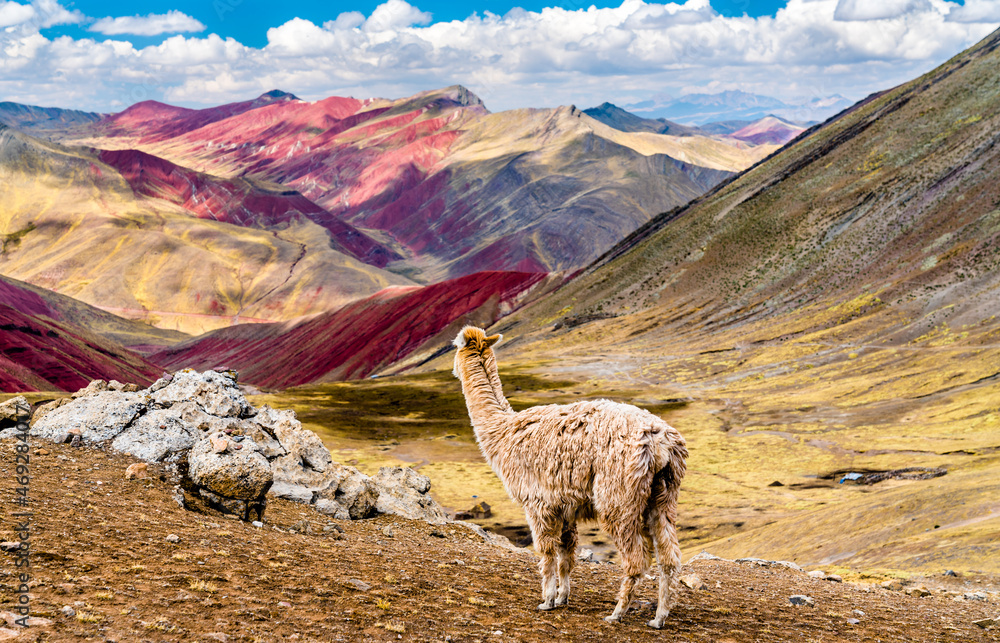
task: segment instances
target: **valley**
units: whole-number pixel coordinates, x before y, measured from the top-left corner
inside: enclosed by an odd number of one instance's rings
[[[680,124],[659,115],[659,106],[491,110],[467,88],[456,85],[397,99],[333,97],[308,102],[278,89],[246,101],[195,110],[147,100],[110,116],[3,104],[0,131],[0,386],[6,399],[24,391],[33,403],[66,396],[96,378],[142,384],[186,368],[237,374],[254,405],[293,410],[339,461],[373,476],[381,466],[410,467],[432,479],[431,496],[454,514],[486,501],[493,513],[472,522],[527,546],[525,520],[479,452],[453,366],[455,334],[468,323],[505,335],[496,352],[504,392],[514,408],[607,398],[647,408],[683,433],[690,452],[677,525],[685,564],[720,584],[684,592],[676,619],[686,639],[714,640],[989,640],[997,631],[969,623],[995,609],[1000,557],[1000,186],[1000,30],[918,78],[871,95],[819,124],[759,111],[755,97],[727,92],[717,100],[743,101],[754,120],[711,121],[714,98],[688,96],[692,121]],[[227,592],[195,594],[198,569],[153,551],[163,535],[142,524],[143,540],[127,561],[155,560],[155,579],[181,598],[144,603],[139,588],[107,599],[118,615],[93,603],[125,572],[74,548],[65,585],[125,639],[141,626],[166,641],[170,619],[199,602],[260,623],[263,638],[308,631],[314,637],[358,631],[437,637],[471,625],[453,640],[483,638],[498,628],[517,640],[548,640],[564,626],[598,623],[595,596],[541,623],[524,614],[535,559],[526,551],[487,547],[463,531],[436,535],[418,520],[402,528],[384,517],[336,528],[308,506],[276,499],[273,522],[258,532],[239,522],[231,530],[170,505],[171,469],[145,483],[166,517],[155,529],[180,529]],[[384,554],[403,567],[415,560],[389,542],[384,528],[428,547],[436,567],[366,579],[360,593],[341,567],[327,579],[338,588],[314,596],[299,568],[337,548],[371,563]],[[101,451],[36,446],[51,477],[44,551],[56,551],[55,527],[93,500],[110,516],[126,506],[106,494],[58,495],[53,451],[97,472]],[[229,569],[216,541],[238,530],[256,545],[294,553],[270,556],[232,544],[239,565],[272,562],[253,588]],[[435,605],[439,567],[472,588],[479,565],[502,590]],[[750,566],[733,561],[746,557],[787,561],[840,576],[844,586]],[[644,640],[645,631],[577,628],[572,640]],[[580,539],[600,563],[617,560],[605,534],[587,527]],[[127,539],[122,521],[88,522],[87,539]],[[791,590],[811,591],[823,600],[822,610],[796,611],[786,603]],[[64,599],[52,574],[39,589],[50,618]],[[243,602],[307,605],[294,618],[235,604]],[[893,579],[933,587],[926,599],[877,586]],[[612,568],[589,563],[574,572],[610,588]],[[102,626],[67,622],[60,633],[92,635]],[[974,582],[989,599],[965,599],[957,584]],[[319,533],[291,528],[305,519],[330,528]],[[868,622],[849,616],[856,608],[877,615]],[[346,611],[335,623],[325,616],[330,607]],[[286,596],[275,574],[291,574]],[[113,484],[137,497],[116,472]]]

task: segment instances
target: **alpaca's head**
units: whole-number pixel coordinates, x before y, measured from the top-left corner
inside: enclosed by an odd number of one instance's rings
[[[471,326],[466,326],[459,333],[453,342],[457,348],[453,372],[454,376],[460,378],[460,365],[466,360],[473,357],[482,358],[492,351],[492,347],[502,339],[502,334],[493,335],[488,337],[483,329]]]

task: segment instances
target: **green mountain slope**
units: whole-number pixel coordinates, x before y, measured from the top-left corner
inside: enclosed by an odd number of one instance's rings
[[[1000,505],[1000,265],[1000,31],[925,76],[865,101],[732,181],[642,227],[554,295],[502,322],[501,330],[514,340],[500,354],[501,365],[578,379],[581,388],[654,404],[688,437],[692,455],[681,513],[688,548],[705,546],[714,553],[789,557],[801,563],[883,566],[912,569],[999,569]],[[845,473],[909,468],[944,468],[948,475],[930,480],[890,480],[871,487],[838,483]]]

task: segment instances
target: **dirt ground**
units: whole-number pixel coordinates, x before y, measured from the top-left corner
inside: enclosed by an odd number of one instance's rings
[[[35,444],[32,449],[30,490],[35,518],[31,528],[31,615],[50,621],[21,631],[19,641],[470,641],[1000,641],[1000,628],[982,629],[972,621],[1000,616],[996,577],[938,577],[906,581],[925,584],[933,595],[919,599],[869,583],[822,581],[788,569],[701,559],[685,566],[685,573],[697,573],[709,588],[701,590],[684,589],[662,632],[644,626],[654,612],[654,580],[641,585],[638,605],[616,626],[602,620],[611,610],[619,573],[616,565],[581,562],[573,572],[574,590],[569,607],[545,613],[536,612],[539,594],[534,555],[530,550],[510,551],[490,544],[459,523],[439,527],[389,516],[338,524],[304,506],[278,499],[269,505],[264,527],[182,510],[173,498],[174,479],[164,467],[151,467],[152,477],[139,481],[123,480],[131,458],[94,449]],[[12,553],[0,553],[3,611],[17,599]],[[0,539],[14,540],[13,503],[2,504]],[[4,473],[12,472],[13,440],[0,442]],[[989,591],[986,601],[955,601],[954,593]],[[794,607],[787,599],[796,593],[813,597],[815,607]],[[8,474],[0,487],[5,498],[13,496],[13,473]]]

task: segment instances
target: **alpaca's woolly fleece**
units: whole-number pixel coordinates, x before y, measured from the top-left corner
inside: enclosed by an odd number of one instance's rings
[[[515,413],[503,395],[492,347],[501,339],[499,335],[487,337],[482,329],[467,326],[457,336],[454,374],[459,377],[476,437],[483,455],[500,478],[511,498],[524,507],[536,546],[542,555],[543,609],[567,602],[576,541],[576,520],[597,519],[613,539],[622,557],[624,576],[618,605],[609,620],[618,620],[630,604],[633,588],[645,569],[654,544],[661,568],[660,597],[656,618],[649,624],[660,628],[669,610],[671,589],[680,566],[680,553],[676,533],[677,492],[686,469],[687,448],[683,437],[666,422],[641,408],[605,400],[584,401],[573,404],[537,406]],[[556,596],[554,555],[558,554],[559,590]]]

